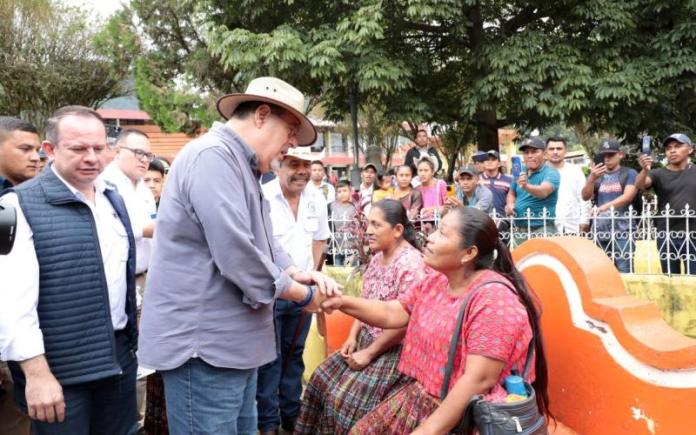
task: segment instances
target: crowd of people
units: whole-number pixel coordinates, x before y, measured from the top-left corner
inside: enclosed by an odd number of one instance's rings
[[[409,217],[426,235],[433,231],[442,215],[450,208],[464,205],[474,207],[492,216],[498,224],[503,238],[511,248],[533,237],[561,235],[581,235],[592,239],[613,259],[618,270],[623,273],[632,272],[638,223],[644,218],[643,194],[653,189],[658,205],[651,215],[662,271],[667,274],[696,273],[696,222],[692,205],[696,203],[696,169],[691,163],[694,148],[689,136],[677,133],[664,140],[662,149],[666,162],[663,167],[652,169],[654,158],[647,154],[639,156],[640,172],[622,165],[626,152],[618,141],[611,138],[601,139],[587,177],[580,166],[567,162],[568,144],[563,137],[550,137],[545,141],[538,137],[523,138],[518,149],[524,162],[519,174],[506,174],[497,151],[478,152],[473,155],[471,163],[454,170],[455,183],[450,186],[436,176],[437,160],[432,157],[433,147],[420,151],[420,160],[397,166],[395,172],[380,174],[374,164],[366,164],[361,171],[361,185],[354,193],[354,198],[333,202],[330,206],[350,203],[367,215],[371,204],[385,198],[399,199],[407,209]],[[334,243],[343,263],[351,245],[345,241],[350,230],[338,224],[334,236]],[[342,213],[330,216],[337,222],[354,219]],[[417,137],[423,137],[426,131],[420,130]]]
[[[466,433],[460,419],[470,398],[480,394],[492,401],[508,400],[502,381],[532,360],[525,380],[534,386],[539,410],[548,416],[547,373],[539,321],[540,307],[514,265],[502,234],[510,230],[489,215],[531,216],[531,231],[547,231],[545,213],[555,220],[556,232],[578,234],[590,223],[567,209],[585,207],[594,198],[598,216],[629,205],[638,189],[654,188],[660,207],[682,208],[696,197],[696,179],[688,160],[694,148],[688,137],[677,133],[664,142],[668,166],[653,170],[650,156],[641,157],[642,172],[621,170],[622,152],[615,141],[603,140],[599,149],[604,161],[593,166],[587,180],[563,161],[567,146],[563,138],[525,139],[520,146],[526,168],[514,177],[503,174],[497,151],[477,153],[473,164],[457,169],[455,187],[436,177],[443,165],[425,130],[420,130],[404,164],[384,173],[372,162],[361,168],[361,184],[354,189],[347,181],[328,179],[321,156],[297,150],[314,143],[318,132],[304,113],[304,94],[281,80],[265,76],[251,81],[246,92],[221,96],[216,105],[223,120],[185,146],[172,164],[153,155],[147,134],[124,128],[113,143],[107,140],[105,122],[95,110],[80,106],[63,106],[47,120],[43,142],[36,127],[15,118],[0,117],[0,203],[17,211],[15,247],[0,259],[3,282],[0,295],[0,358],[8,364],[0,368],[0,432],[11,434],[205,434],[350,433]],[[322,272],[329,239],[350,231],[349,224],[361,213],[367,220],[365,235],[372,256],[364,275],[361,298],[343,295],[341,285]],[[304,391],[302,353],[313,313],[340,310],[356,318],[346,342],[314,372]],[[449,355],[455,355],[451,382],[443,373]],[[679,239],[667,240],[678,253],[673,268],[681,258]],[[462,306],[467,314],[460,331],[455,324]],[[685,243],[694,243],[693,233],[683,233]],[[336,255],[335,265],[351,259]]]

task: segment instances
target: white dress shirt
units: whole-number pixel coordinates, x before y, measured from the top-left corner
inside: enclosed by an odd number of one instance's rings
[[[151,255],[152,243],[152,239],[143,237],[143,230],[156,216],[157,209],[154,197],[150,190],[145,184],[142,179],[134,186],[131,180],[121,170],[115,161],[107,166],[101,176],[105,180],[115,185],[120,195],[123,197],[129,216],[134,235],[136,247],[136,275],[147,271]]]
[[[39,296],[39,266],[33,242],[33,234],[19,205],[17,194],[12,192],[0,198],[1,204],[13,206],[17,213],[16,237],[13,250],[7,256],[0,256],[0,274],[2,281],[0,288],[0,353],[2,360],[22,361],[45,353],[42,333],[40,329],[37,308]],[[80,192],[64,180],[51,165],[52,170],[77,198],[88,206],[94,217],[102,256],[109,297],[111,317],[114,330],[124,329],[128,320],[125,310],[126,300],[126,268],[128,257],[129,244],[126,230],[104,192],[108,187],[100,178],[95,181],[95,196],[93,204]]]
[[[305,271],[313,270],[315,264],[312,253],[312,242],[316,240],[327,240],[330,236],[327,206],[322,194],[315,194],[306,189],[301,194],[298,208],[297,219],[282,192],[278,177],[262,186],[264,195],[270,204],[270,215],[274,236],[282,248],[289,254],[296,266]]]
[[[306,189],[314,193],[318,193],[322,195],[328,204],[334,203],[335,199],[335,188],[329,183],[323,179],[319,186],[316,186],[313,181],[310,180],[307,185]],[[326,191],[326,193],[323,192]]]
[[[562,168],[555,168],[559,171],[560,177],[560,183],[556,207],[556,212],[555,223],[557,230],[561,233],[577,233],[579,230],[579,225],[589,223],[589,211],[591,206],[589,201],[583,201],[581,192],[585,184],[586,180],[585,176],[580,167],[565,162]]]

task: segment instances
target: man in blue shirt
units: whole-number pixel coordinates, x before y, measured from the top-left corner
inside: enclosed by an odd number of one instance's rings
[[[629,235],[630,219],[625,217],[637,192],[635,184],[637,172],[630,168],[621,167],[621,161],[624,156],[618,141],[611,139],[603,139],[596,154],[603,155],[603,163],[592,165],[590,174],[582,191],[583,200],[593,199],[595,203],[594,222],[594,230],[597,235],[597,243],[614,262],[618,270],[623,273],[630,273],[633,248],[631,239]]]
[[[532,137],[522,141],[519,150],[523,155],[526,168],[513,183],[507,197],[506,215],[515,217],[516,226],[520,233],[515,235],[516,243],[530,238],[532,233],[537,233],[544,235],[554,232],[555,209],[560,183],[560,176],[557,170],[547,165],[544,159],[545,144],[539,137]]]
[[[458,207],[463,205],[476,208],[488,214],[492,213],[493,209],[493,194],[488,188],[478,183],[478,173],[474,165],[468,165],[457,170],[457,181],[458,183],[455,196],[448,196],[447,201],[447,205]]]

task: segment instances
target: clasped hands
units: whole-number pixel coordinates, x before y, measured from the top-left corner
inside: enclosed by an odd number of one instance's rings
[[[302,284],[315,286],[315,290],[313,299],[304,309],[309,312],[325,312],[330,314],[335,309],[340,308],[341,304],[340,302],[342,294],[342,286],[336,282],[333,278],[327,276],[320,272],[314,271],[305,272],[304,271],[293,273],[293,279]]]

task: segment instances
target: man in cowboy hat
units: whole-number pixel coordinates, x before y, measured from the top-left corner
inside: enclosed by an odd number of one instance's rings
[[[312,162],[320,159],[318,155],[302,152],[297,148],[290,150],[281,163],[275,179],[263,185],[262,190],[270,205],[270,214],[274,237],[281,247],[287,251],[295,265],[304,270],[318,270],[330,231],[328,221],[326,200],[320,191],[309,189]],[[259,368],[257,393],[258,427],[261,435],[276,435],[280,426],[292,433],[300,409],[304,366],[302,356],[311,321],[311,317],[295,304],[281,299],[275,303],[275,325],[280,349],[277,359]]]
[[[288,149],[313,144],[317,132],[304,113],[304,95],[278,78],[262,77],[251,81],[245,93],[225,95],[218,100],[217,109],[227,122],[214,124],[208,133],[187,144],[178,155],[170,170],[158,212],[158,223],[143,304],[139,358],[141,366],[161,371],[165,386],[169,429],[173,433],[255,434],[257,425],[255,398],[258,367],[276,359],[273,307],[276,298],[288,299],[311,311],[317,310],[325,295],[339,293],[336,282],[322,274],[298,268],[273,238],[268,202],[264,198],[259,182],[260,175],[278,167]]]

